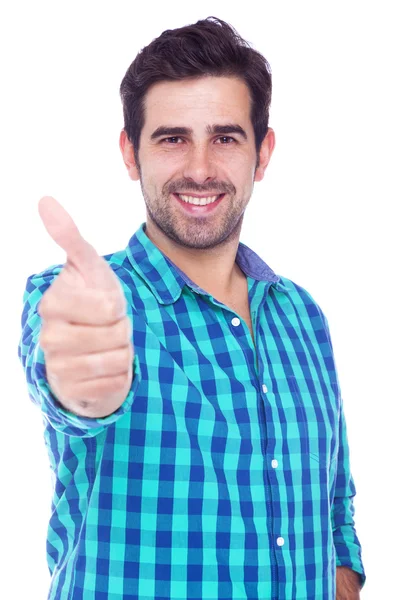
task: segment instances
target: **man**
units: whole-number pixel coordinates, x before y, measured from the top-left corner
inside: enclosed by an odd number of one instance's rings
[[[274,148],[275,135],[268,122],[272,78],[267,60],[248,46],[226,22],[212,18],[175,30],[168,30],[141,51],[128,70],[121,85],[125,121],[119,144],[130,178],[140,181],[148,215],[124,250],[102,257],[82,237],[68,213],[52,198],[42,198],[38,209],[48,233],[67,252],[67,262],[27,278],[19,354],[25,369],[30,396],[43,412],[46,440],[55,483],[46,554],[52,579],[49,599],[265,599],[357,599],[365,578],[353,517],[355,488],[350,469],[345,419],[327,321],[310,294],[289,279],[276,275],[259,256],[239,241],[244,214],[255,182],[262,180]]]

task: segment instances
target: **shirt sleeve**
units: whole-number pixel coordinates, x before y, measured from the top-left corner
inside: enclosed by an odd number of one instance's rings
[[[23,310],[21,320],[22,331],[18,348],[18,355],[23,367],[27,384],[29,397],[34,404],[39,407],[44,418],[58,431],[67,435],[82,437],[92,437],[98,434],[130,410],[142,376],[138,357],[135,352],[133,368],[133,378],[130,390],[123,404],[111,415],[101,418],[91,418],[79,416],[63,408],[51,389],[47,380],[45,360],[43,351],[39,344],[39,338],[42,322],[41,318],[38,312],[38,305],[45,292],[62,270],[62,265],[54,265],[45,271],[28,277],[23,297]]]
[[[340,388],[335,367],[336,382],[340,404],[338,442],[337,469],[334,496],[331,512],[331,522],[336,553],[336,566],[347,566],[359,574],[361,588],[365,583],[366,577],[361,555],[361,546],[355,528],[354,516],[355,512],[354,501],[356,490],[350,467],[350,456],[346,422]],[[327,319],[319,307],[324,324],[330,348],[333,364],[335,365],[332,343]]]
[[[347,434],[346,421],[343,409],[343,403],[341,399],[340,405],[339,434],[339,444],[337,466],[337,472],[333,505],[331,511],[331,518],[336,555],[336,566],[346,566],[357,572],[360,576],[360,583],[363,588],[366,578],[361,555],[361,546],[356,533],[354,519],[355,510],[354,506],[353,499],[356,494],[356,490],[353,478],[351,474],[349,456],[349,448]]]

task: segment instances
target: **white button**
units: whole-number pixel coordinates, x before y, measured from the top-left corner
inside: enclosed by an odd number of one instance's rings
[[[274,458],[271,462],[271,464],[273,468],[277,468],[278,466],[278,461],[275,459]]]
[[[264,383],[262,386],[262,389],[264,393],[267,393],[268,389],[266,385]]]
[[[277,537],[277,542],[278,546],[283,546],[284,544],[284,538],[280,537],[278,539]]]
[[[231,320],[232,325],[236,326],[240,325],[241,322],[239,318],[235,317]]]

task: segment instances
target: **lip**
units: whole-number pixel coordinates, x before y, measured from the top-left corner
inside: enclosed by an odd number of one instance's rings
[[[216,209],[221,202],[225,195],[225,193],[218,195],[220,196],[215,202],[202,206],[195,205],[187,203],[180,199],[177,193],[172,194],[178,202],[185,210],[191,214],[206,214],[211,212]],[[209,196],[195,196],[198,197],[210,197],[211,193]]]

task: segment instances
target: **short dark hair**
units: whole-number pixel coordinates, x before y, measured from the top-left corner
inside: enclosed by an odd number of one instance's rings
[[[138,157],[140,137],[144,124],[144,106],[146,94],[151,86],[157,82],[190,79],[198,79],[205,76],[228,76],[240,78],[247,84],[251,98],[251,119],[254,131],[258,167],[260,147],[268,129],[269,112],[272,88],[271,68],[264,56],[252,48],[249,43],[242,38],[231,25],[215,17],[209,17],[194,24],[171,30],[166,30],[140,51],[129,67],[120,85],[120,94],[123,106],[124,128],[128,138],[133,145],[136,163],[140,169]]]

